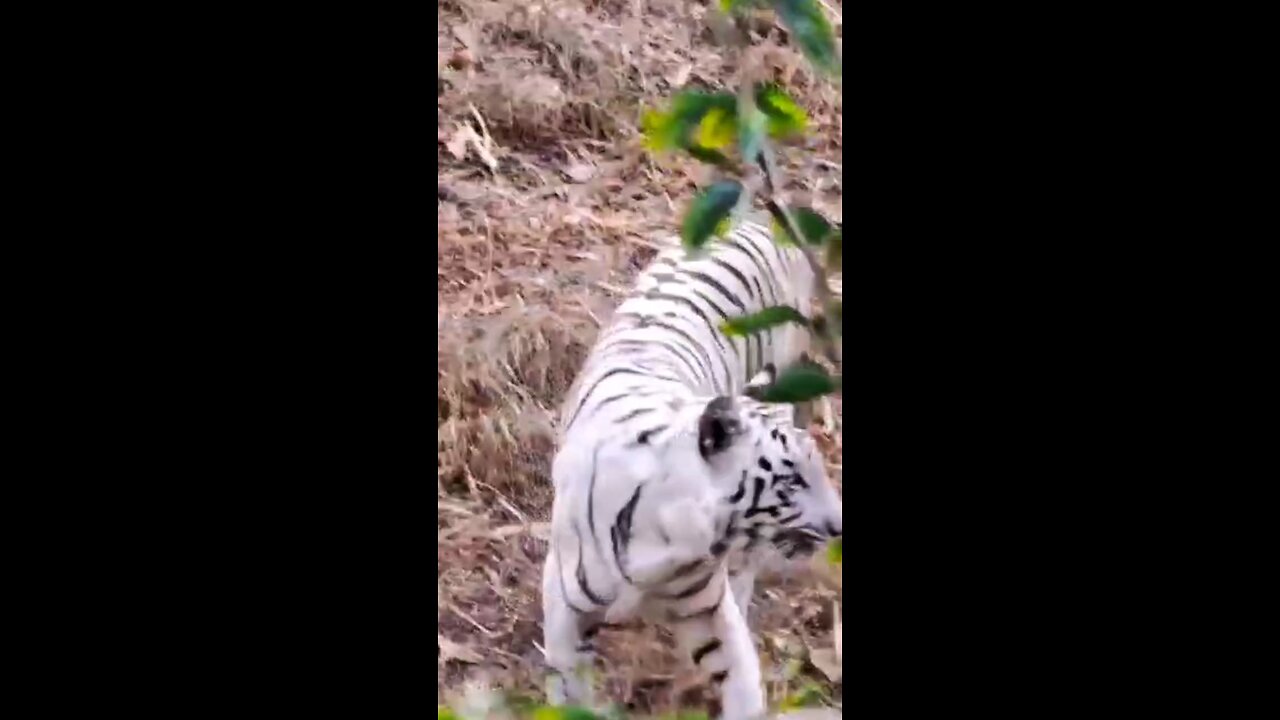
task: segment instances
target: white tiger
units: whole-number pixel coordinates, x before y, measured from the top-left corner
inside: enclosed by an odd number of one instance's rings
[[[723,717],[737,720],[762,716],[765,710],[759,663],[746,622],[756,572],[766,550],[780,550],[790,557],[842,532],[842,503],[828,480],[821,456],[808,433],[795,427],[793,406],[760,404],[742,394],[749,383],[770,381],[777,369],[797,361],[808,347],[808,333],[789,324],[745,339],[725,337],[717,327],[723,319],[786,303],[808,315],[816,279],[799,250],[777,246],[764,226],[746,222],[695,258],[677,247],[663,252],[640,276],[636,290],[620,307],[593,349],[565,403],[559,450],[551,467],[555,488],[550,549],[543,572],[544,641],[547,661],[553,672],[547,688],[551,702],[593,704],[592,688],[583,671],[593,662],[592,639],[603,624],[636,614],[668,623],[696,666],[720,686]]]

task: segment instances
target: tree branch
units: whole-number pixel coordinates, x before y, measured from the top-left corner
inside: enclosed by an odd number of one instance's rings
[[[766,135],[762,140],[760,152],[756,160],[762,172],[764,184],[768,194],[765,201],[771,212],[781,216],[788,231],[799,247],[814,275],[817,294],[827,321],[816,333],[824,354],[841,372],[842,364],[842,349],[831,329],[836,307],[827,279],[826,270],[821,265],[794,218],[780,197],[781,187],[771,144]],[[733,34],[733,44],[739,60],[739,72],[738,107],[740,120],[748,117],[748,113],[755,112],[754,99],[754,80],[757,74],[756,58],[751,55],[752,48],[732,17],[726,17]],[[744,194],[749,202],[750,194],[756,190],[755,183],[749,183],[750,187]]]
[[[783,218],[785,227],[798,246],[815,276],[817,294],[826,317],[830,319],[835,317],[835,300],[828,285],[826,271],[821,265],[794,218],[784,203],[778,199],[780,183],[776,180],[777,173],[771,145],[767,141],[763,146],[759,161],[766,178],[765,184],[769,194],[766,203],[772,213]],[[818,334],[822,342],[823,353],[836,365],[838,370],[842,368],[842,349],[832,334],[829,320]]]

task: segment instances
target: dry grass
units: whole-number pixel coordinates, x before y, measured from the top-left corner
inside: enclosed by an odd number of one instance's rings
[[[652,257],[654,240],[675,231],[681,207],[710,175],[706,168],[680,158],[651,158],[639,148],[639,114],[684,85],[720,86],[732,71],[707,31],[706,7],[680,0],[604,1],[441,0],[438,6],[438,499],[439,703],[473,680],[538,696],[541,691],[540,572],[551,499],[548,471],[558,407],[590,345],[638,270]],[[841,687],[816,670],[809,651],[830,652],[840,579],[823,570],[803,570],[766,583],[754,617],[773,701],[814,679],[839,701]],[[841,219],[841,100],[837,90],[817,80],[775,29],[761,39],[770,68],[811,114],[812,130],[807,149],[789,152],[792,198]],[[601,642],[609,664],[602,671],[608,697],[647,713],[698,700],[697,691],[675,681],[680,667],[663,632],[645,629],[613,632]],[[838,437],[824,438],[838,479],[843,457]]]

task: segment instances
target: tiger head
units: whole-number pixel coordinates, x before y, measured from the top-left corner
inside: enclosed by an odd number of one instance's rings
[[[796,427],[793,405],[767,404],[745,397],[721,397],[708,401],[698,421],[698,450],[725,502],[731,506],[726,536],[747,536],[749,547],[757,540],[767,540],[789,557],[802,552],[811,552],[819,542],[842,535],[842,501],[829,480],[824,461],[809,432]]]

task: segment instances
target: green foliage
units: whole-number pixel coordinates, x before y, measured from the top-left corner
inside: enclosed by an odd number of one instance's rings
[[[783,138],[803,133],[807,126],[807,115],[795,100],[775,84],[767,83],[757,87],[755,93],[755,104],[767,118],[768,134],[773,137]]]
[[[686,149],[691,156],[709,164],[728,170],[735,170],[734,163],[726,156],[717,150],[698,146],[692,146]]]
[[[731,122],[736,116],[737,99],[733,94],[722,92],[712,93],[696,90],[686,90],[675,94],[667,111],[650,110],[643,115],[641,124],[646,146],[652,150],[659,151],[676,149],[712,151],[717,150],[716,146],[703,144],[700,140],[706,135],[713,139],[718,137],[716,133],[725,122]]]
[[[804,326],[808,326],[808,320],[797,310],[790,306],[772,306],[753,314],[727,319],[720,327],[721,331],[728,336],[743,336],[757,333],[790,322]]]
[[[837,379],[831,377],[823,367],[811,362],[798,362],[781,371],[774,383],[764,388],[760,395],[760,399],[766,402],[783,403],[795,403],[804,402],[834,392],[838,387]]]
[[[713,235],[719,238],[725,238],[733,227],[729,217],[725,217],[721,221],[717,223],[713,231]]]
[[[654,151],[683,150],[703,161],[728,169],[732,168],[732,163],[723,151],[737,141],[744,161],[753,162],[762,148],[765,136],[783,138],[801,134],[807,126],[807,115],[794,99],[774,84],[756,85],[754,100],[756,109],[742,117],[736,97],[731,93],[688,90],[677,93],[666,110],[650,110],[643,115],[641,124],[647,148]]]
[[[790,32],[793,40],[813,65],[822,71],[835,77],[841,77],[841,61],[836,50],[834,33],[821,8],[816,0],[773,0],[772,5],[782,22]]]
[[[779,710],[784,712],[790,710],[821,705],[827,698],[826,693],[815,683],[809,682],[782,700],[779,706]]]
[[[807,207],[795,207],[787,209],[809,245],[823,245],[835,229],[822,215]],[[796,244],[796,240],[791,237],[785,218],[781,216],[781,208],[770,208],[774,218],[773,230],[776,237],[783,242],[789,244]]]
[[[740,197],[743,188],[741,184],[732,180],[723,180],[713,184],[695,198],[684,218],[681,236],[686,248],[700,248],[716,231],[718,226],[727,218]]]
[[[445,706],[438,706],[438,720],[458,720],[457,715],[449,708]]]
[[[716,150],[721,150],[734,142],[736,136],[735,119],[735,113],[720,107],[711,107],[700,119],[696,128],[694,138],[695,146]]]
[[[842,565],[842,538],[835,538],[829,545],[827,555],[828,560],[831,564],[838,565]]]
[[[674,95],[667,109],[647,112],[642,121],[646,147],[654,151],[681,150],[702,161],[717,166],[735,179],[720,179],[695,197],[682,220],[681,235],[686,247],[695,250],[704,246],[713,236],[727,233],[731,214],[746,192],[740,180],[751,183],[751,196],[760,198],[773,216],[775,242],[784,245],[804,244],[804,254],[819,275],[818,297],[823,313],[808,321],[793,307],[780,306],[725,321],[719,329],[728,336],[745,336],[787,323],[799,323],[817,337],[826,357],[839,366],[839,339],[842,335],[842,304],[831,294],[825,272],[843,270],[843,231],[810,207],[784,208],[776,195],[785,185],[777,174],[770,141],[804,134],[810,122],[802,106],[776,83],[744,84],[740,94],[687,89]],[[839,79],[842,70],[834,32],[817,0],[717,0],[718,8],[741,19],[749,10],[771,8],[796,46],[818,70]],[[750,390],[753,396],[768,402],[802,403],[839,390],[841,380],[814,363],[801,363],[786,369],[770,387]],[[749,33],[725,34],[739,47],[749,43]],[[752,175],[757,162],[766,175],[762,188]],[[736,146],[742,164],[729,156]],[[822,249],[820,258],[809,248]],[[839,544],[833,551],[838,562]]]
[[[768,0],[719,0],[719,7],[723,12],[730,13],[746,10],[751,8],[763,6]]]

